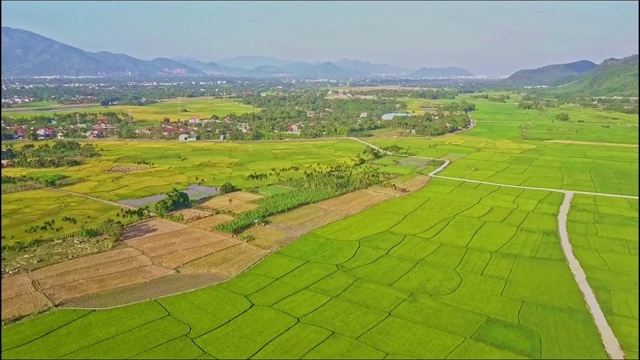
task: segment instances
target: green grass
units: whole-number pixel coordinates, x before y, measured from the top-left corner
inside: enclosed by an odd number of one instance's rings
[[[116,219],[115,215],[120,211],[119,207],[71,195],[64,194],[48,190],[30,190],[26,191],[2,195],[2,245],[10,245],[19,241],[26,243],[40,237],[44,239],[54,238],[77,231],[83,226],[94,228],[98,227],[107,218]],[[44,222],[54,219],[54,228],[62,227],[61,231],[49,230],[43,231],[39,230],[35,233],[25,233],[26,228],[36,225],[41,226]],[[62,220],[65,216],[77,219],[76,225]]]
[[[589,284],[594,291],[599,304],[628,358],[638,358],[638,267],[638,200],[611,198],[605,198],[583,195],[574,195],[568,217],[568,225],[569,235],[575,254],[585,271]]]
[[[169,117],[171,121],[184,120],[192,117],[196,117],[200,119],[209,119],[213,114],[222,117],[233,113],[240,114],[250,112],[254,112],[260,110],[250,106],[238,103],[236,100],[204,98],[187,98],[183,99],[174,99],[144,106],[137,106],[117,105],[105,107],[97,105],[93,107],[84,107],[72,110],[66,110],[53,108],[47,111],[41,111],[25,112],[27,111],[13,112],[4,110],[3,115],[15,118],[27,118],[34,115],[42,115],[50,113],[77,113],[122,112],[127,113],[131,110],[131,115],[135,122],[161,122],[164,117]],[[183,109],[189,110],[187,112],[180,111]],[[48,107],[51,103],[46,103]]]

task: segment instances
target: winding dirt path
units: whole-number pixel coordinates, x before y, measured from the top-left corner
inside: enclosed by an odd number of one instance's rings
[[[608,323],[598,303],[594,293],[587,281],[586,275],[578,260],[573,253],[567,229],[567,218],[574,192],[566,191],[562,205],[558,214],[558,225],[562,248],[572,273],[585,300],[588,308],[593,318],[607,353],[611,359],[624,359],[625,355],[621,348],[620,344]]]

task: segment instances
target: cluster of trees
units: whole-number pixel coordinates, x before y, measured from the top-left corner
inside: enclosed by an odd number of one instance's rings
[[[77,141],[55,141],[52,147],[48,142],[37,147],[33,144],[27,144],[19,149],[14,149],[11,143],[2,150],[2,160],[13,160],[14,166],[21,167],[38,168],[61,167],[65,167],[78,165],[82,163],[78,158],[96,157],[100,155],[97,149],[91,144],[80,145]],[[60,179],[53,179],[54,182]]]
[[[173,188],[170,192],[167,193],[165,198],[155,203],[153,206],[154,211],[160,214],[165,214],[174,210],[191,207],[191,201],[186,193]]]

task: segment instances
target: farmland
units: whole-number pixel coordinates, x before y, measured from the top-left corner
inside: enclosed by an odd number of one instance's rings
[[[29,321],[4,328],[1,352],[4,358],[37,357],[98,357],[113,348],[120,357],[152,356],[162,349],[177,347],[195,356],[206,355],[222,358],[271,357],[275,354],[296,357],[336,357],[381,358],[386,356],[407,357],[476,357],[593,358],[606,357],[595,327],[560,249],[555,218],[562,197],[559,193],[503,188],[433,178],[428,186],[411,195],[387,201],[346,219],[325,226],[302,237],[233,280],[193,292],[116,309],[96,311],[58,310]],[[83,329],[98,323],[104,331],[88,333]]]
[[[131,116],[135,122],[161,122],[164,117],[168,117],[173,121],[180,119],[188,119],[192,117],[196,117],[200,119],[209,119],[213,114],[222,117],[232,113],[240,114],[242,113],[258,111],[259,110],[249,106],[241,104],[234,100],[206,98],[183,98],[169,100],[143,106],[127,106],[123,105],[103,106],[97,105],[93,107],[81,106],[71,109],[64,110],[64,107],[57,111],[55,106],[50,106],[39,110],[27,111],[20,109],[19,111],[3,110],[3,114],[11,117],[22,118],[49,113],[74,113],[78,112],[83,113],[118,112],[128,113],[131,110]]]
[[[583,195],[575,195],[569,215],[568,230],[575,254],[585,271],[589,282],[608,321],[628,358],[638,358],[638,200],[605,198]]]
[[[102,157],[87,159],[83,165],[73,167],[56,169],[55,172],[77,179],[83,179],[83,182],[64,188],[66,190],[94,196],[102,199],[114,201],[149,196],[167,192],[175,187],[181,190],[194,183],[217,187],[228,181],[239,187],[249,187],[265,185],[247,179],[248,175],[255,172],[266,173],[285,167],[297,166],[306,167],[312,164],[330,165],[344,162],[362,151],[364,146],[349,140],[317,142],[237,143],[208,143],[202,142],[186,143],[153,141],[147,142],[129,141],[125,142],[107,141],[96,143],[96,147],[102,149]],[[3,174],[12,176],[28,173],[44,173],[48,171],[22,168],[3,169]],[[145,161],[154,165],[137,166],[140,170],[120,172],[109,171],[115,166],[132,166],[141,161]]]

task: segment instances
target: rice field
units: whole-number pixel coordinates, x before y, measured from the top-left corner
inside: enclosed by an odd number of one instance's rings
[[[438,175],[484,181],[503,184],[570,190],[629,195],[638,196],[638,149],[632,147],[602,146],[586,144],[573,144],[526,141],[495,140],[472,136],[466,134],[436,139],[367,139],[371,143],[378,146],[398,145],[406,148],[420,156],[438,158],[450,158],[453,162]]]
[[[134,122],[161,122],[164,117],[169,117],[171,121],[184,120],[193,117],[201,119],[210,119],[212,115],[223,117],[232,113],[240,114],[245,113],[259,111],[259,109],[239,103],[235,100],[206,98],[181,98],[161,102],[144,106],[137,106],[117,105],[105,107],[97,105],[93,107],[79,107],[75,109],[66,110],[48,106],[45,110],[22,111],[16,112],[8,111],[3,109],[3,115],[15,118],[27,118],[36,115],[40,115],[56,113],[77,113],[122,112],[127,113],[130,111]]]
[[[277,142],[243,143],[192,142],[188,143],[153,141],[101,141],[95,145],[102,149],[100,158],[88,158],[83,165],[68,168],[48,169],[8,168],[3,170],[3,174],[12,176],[28,173],[58,173],[86,181],[65,188],[65,190],[93,196],[106,200],[117,201],[127,199],[138,199],[170,192],[174,187],[180,190],[186,190],[189,185],[196,184],[211,187],[220,187],[227,181],[238,187],[252,187],[257,185],[246,178],[251,173],[270,173],[272,168],[280,169],[284,167],[299,166],[303,169],[314,164],[331,165],[345,162],[362,151],[365,145],[349,140],[333,140],[319,142]],[[126,165],[134,165],[138,161],[146,161],[153,164],[145,169],[127,172],[111,172],[112,167]]]
[[[119,207],[74,196],[43,189],[39,189],[2,195],[2,245],[9,245],[18,241],[27,242],[40,237],[47,239],[78,231],[83,226],[94,228],[99,226],[107,218],[115,219],[115,215],[120,211]],[[45,221],[54,221],[53,229],[39,230],[33,233],[24,232],[31,226],[43,226]],[[65,218],[74,218],[76,223],[62,220]]]
[[[469,358],[607,358],[597,331],[561,251],[554,220],[563,194],[540,191],[512,189],[433,178],[428,186],[409,196],[392,199],[353,216],[315,230],[266,258],[251,269],[228,282],[184,294],[110,310],[91,311],[59,310],[4,328],[2,334],[2,358],[65,357],[90,358],[113,354],[118,357],[150,357],[177,353],[179,349],[191,357],[240,358],[351,358]]]
[[[586,273],[588,282],[592,288],[609,324],[620,343],[623,350],[629,359],[638,359],[638,230],[638,200],[597,197],[578,194],[574,196],[568,217],[568,231],[575,254]]]

